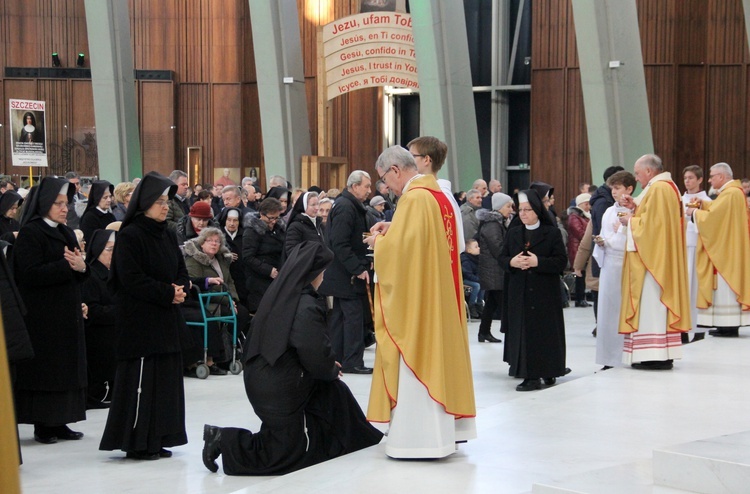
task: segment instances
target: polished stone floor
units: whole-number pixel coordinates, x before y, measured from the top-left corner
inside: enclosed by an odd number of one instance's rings
[[[654,449],[750,430],[750,340],[748,327],[742,330],[740,339],[709,338],[684,347],[684,357],[672,371],[651,372],[617,368],[601,372],[594,362],[595,340],[590,334],[595,322],[590,308],[566,308],[568,361],[573,372],[552,388],[522,394],[513,390],[519,381],[509,378],[502,357],[503,344],[477,343],[477,322],[469,325],[477,409],[478,439],[462,445],[456,454],[439,461],[396,461],[385,458],[383,444],[282,477],[232,477],[208,472],[201,463],[201,436],[203,423],[257,429],[260,425],[245,397],[241,376],[210,377],[206,380],[186,379],[188,445],[174,449],[174,458],[148,462],[126,460],[120,452],[102,452],[97,449],[108,411],[90,410],[87,420],[73,426],[87,435],[81,440],[48,445],[34,443],[31,426],[21,426],[20,432],[25,464],[20,468],[24,493],[317,493],[528,493],[535,483],[553,483],[573,475],[597,477],[602,471],[624,465],[649,463]],[[344,376],[363,407],[368,399],[370,376]],[[366,364],[373,364],[374,349],[366,350]]]

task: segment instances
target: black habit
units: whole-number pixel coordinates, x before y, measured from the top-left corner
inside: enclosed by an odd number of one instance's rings
[[[230,265],[230,272],[232,276],[239,299],[243,305],[247,303],[248,291],[246,284],[246,276],[242,258],[242,247],[244,232],[241,213],[238,208],[225,208],[220,214],[217,219],[219,226],[223,233],[227,242],[227,246],[236,257]],[[227,231],[226,226],[226,221],[230,211],[236,211],[239,216],[239,223],[238,230],[233,234]]]
[[[86,243],[90,241],[94,231],[98,229],[104,230],[111,223],[117,221],[116,216],[109,210],[103,212],[98,207],[99,203],[107,190],[113,195],[114,186],[107,181],[95,181],[92,184],[86,209],[83,214],[80,221],[80,228],[83,233]],[[113,202],[115,197],[112,197]]]
[[[114,384],[116,365],[116,344],[118,337],[115,322],[115,309],[114,300],[109,291],[107,285],[110,270],[98,260],[110,238],[116,232],[105,230],[96,230],[87,246],[87,263],[91,271],[91,276],[82,284],[82,300],[88,307],[88,314],[85,323],[88,372],[88,407],[110,403]]]
[[[13,243],[15,239],[13,232],[19,231],[20,227],[20,223],[14,218],[5,216],[6,214],[14,205],[23,203],[23,199],[19,194],[14,191],[7,191],[0,195],[0,239]]]
[[[146,455],[158,455],[161,448],[186,444],[184,393],[182,371],[181,345],[187,330],[178,305],[173,303],[174,291],[172,284],[183,285],[187,293],[189,286],[189,277],[174,233],[165,222],[159,222],[143,215],[167,189],[170,200],[175,195],[176,184],[155,172],[150,172],[139,183],[135,190],[116,242],[111,269],[110,288],[114,291],[116,308],[116,330],[119,334],[117,349],[118,362],[111,406],[100,446],[101,450],[120,450]]]
[[[28,423],[44,426],[58,426],[85,419],[86,357],[84,329],[80,291],[80,284],[90,275],[88,270],[84,273],[74,271],[64,257],[64,247],[73,250],[79,246],[72,230],[63,224],[48,225],[46,217],[67,180],[45,176],[27,207],[13,251],[13,269],[19,292],[28,311],[24,318],[35,356],[17,364],[16,399],[18,423]],[[68,199],[72,202],[73,186],[68,186]]]
[[[227,475],[275,475],[289,473],[379,443],[383,435],[368,423],[349,389],[338,377],[338,371],[327,335],[325,300],[309,284],[331,260],[332,254],[320,243],[303,242],[292,251],[279,276],[264,298],[253,322],[250,341],[246,349],[244,377],[247,396],[256,414],[263,422],[258,433],[236,428],[222,428],[220,446],[224,471]]]
[[[500,264],[506,273],[506,278],[509,288],[503,295],[506,301],[503,317],[503,329],[506,334],[504,359],[510,366],[510,376],[529,379],[558,377],[565,374],[566,343],[562,304],[559,291],[559,277],[567,262],[567,255],[560,231],[552,222],[535,190],[524,191],[540,221],[539,227],[532,230],[521,224],[508,230],[500,257]],[[510,267],[511,259],[525,250],[538,256],[538,266],[525,270]]]

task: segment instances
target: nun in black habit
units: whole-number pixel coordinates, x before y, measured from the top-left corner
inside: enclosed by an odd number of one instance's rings
[[[80,228],[84,235],[85,242],[90,242],[93,232],[98,229],[104,230],[110,223],[118,221],[111,210],[111,204],[114,199],[114,186],[107,181],[101,180],[92,183],[86,208],[80,220]]]
[[[78,440],[84,435],[70,429],[65,424],[85,420],[86,386],[86,357],[82,303],[79,286],[89,275],[88,271],[73,231],[66,226],[66,215],[75,190],[66,179],[46,176],[30,194],[13,252],[13,270],[20,295],[27,310],[24,319],[35,357],[18,363],[15,393],[17,419],[19,423],[34,424],[34,439],[40,443],[49,444],[62,440]]]
[[[308,191],[299,196],[292,209],[287,228],[284,244],[284,255],[288,256],[295,246],[304,241],[314,241],[323,243],[322,230],[322,219],[317,216],[318,193]]]
[[[525,379],[516,387],[517,391],[528,391],[542,388],[542,378],[546,386],[554,385],[557,377],[567,374],[565,365],[566,351],[564,319],[559,291],[559,275],[567,263],[566,251],[559,229],[555,226],[540,197],[535,190],[526,190],[518,193],[516,200],[517,209],[521,224],[510,228],[507,233],[499,261],[502,268],[507,274],[506,279],[510,288],[505,295],[507,299],[506,311],[503,315],[503,328],[506,334],[504,359],[510,366],[510,375]]]
[[[247,304],[248,291],[246,285],[246,276],[242,260],[242,247],[244,231],[242,224],[242,216],[239,208],[231,207],[223,209],[217,218],[220,228],[224,234],[228,247],[233,255],[233,259],[230,265],[230,271],[235,284],[236,290],[243,304]]]
[[[171,456],[171,452],[163,448],[187,444],[181,349],[187,330],[179,308],[189,290],[189,278],[174,231],[168,228],[166,218],[169,203],[178,188],[175,183],[155,172],[150,172],[139,183],[134,192],[117,238],[111,269],[109,284],[115,298],[116,312],[116,330],[119,334],[117,346],[117,366],[113,397],[99,450],[124,450],[130,459],[153,460]]]
[[[82,298],[88,309],[87,318],[85,322],[86,342],[88,369],[88,391],[87,408],[108,408],[111,400],[116,368],[116,345],[118,336],[115,323],[115,304],[107,286],[115,241],[116,232],[107,230],[95,230],[87,244],[86,258],[91,274],[82,286]]]
[[[16,213],[23,200],[20,194],[14,191],[10,190],[0,195],[0,239],[5,240],[10,243],[14,243],[15,237],[14,232],[18,232],[20,228],[20,224],[16,218]]]
[[[327,333],[325,300],[316,291],[322,280],[323,271],[333,259],[333,254],[319,242],[303,242],[293,249],[278,276],[264,296],[251,326],[250,342],[245,351],[244,379],[247,396],[262,425],[257,433],[237,428],[221,428],[205,424],[203,459],[205,466],[214,473],[219,469],[215,461],[221,454],[226,475],[279,475],[294,471],[377,444],[383,434],[369,424],[346,384],[340,380],[340,365],[334,359]]]

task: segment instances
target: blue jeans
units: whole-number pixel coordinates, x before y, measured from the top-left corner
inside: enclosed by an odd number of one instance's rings
[[[484,295],[484,291],[480,289],[480,283],[471,281],[465,280],[464,279],[463,283],[468,286],[472,288],[470,296],[468,302],[471,305],[476,305],[478,300],[483,299]]]

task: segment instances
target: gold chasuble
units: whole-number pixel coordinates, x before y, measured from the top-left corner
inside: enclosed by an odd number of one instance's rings
[[[630,230],[635,251],[628,248],[624,259],[622,282],[622,305],[620,313],[619,333],[633,333],[639,331],[639,325],[641,298],[646,272],[650,273],[661,290],[660,302],[667,308],[667,332],[686,332],[691,329],[689,296],[687,275],[686,247],[683,208],[680,194],[670,175],[666,172],[655,176],[649,184],[635,201],[637,205],[634,215],[630,218]]]
[[[17,435],[17,429],[14,411],[14,403],[12,395],[6,346],[2,323],[2,317],[0,317],[0,485],[3,493],[13,494],[20,493],[19,466]]]
[[[698,241],[696,251],[696,265],[698,280],[697,308],[706,309],[713,303],[713,292],[717,287],[716,273],[720,274],[734,293],[742,311],[750,311],[750,238],[748,231],[747,202],[739,180],[733,180],[724,186],[714,201],[702,204],[701,210],[695,211],[693,219],[698,229]]]
[[[374,265],[377,278],[375,293],[375,331],[378,340],[367,418],[376,422],[391,421],[391,411],[397,404],[399,380],[399,356],[426,388],[431,398],[456,418],[474,417],[476,413],[468,340],[456,226],[454,209],[441,191],[434,176],[426,175],[413,179],[400,199],[392,222],[386,234],[377,238],[374,245]]]

